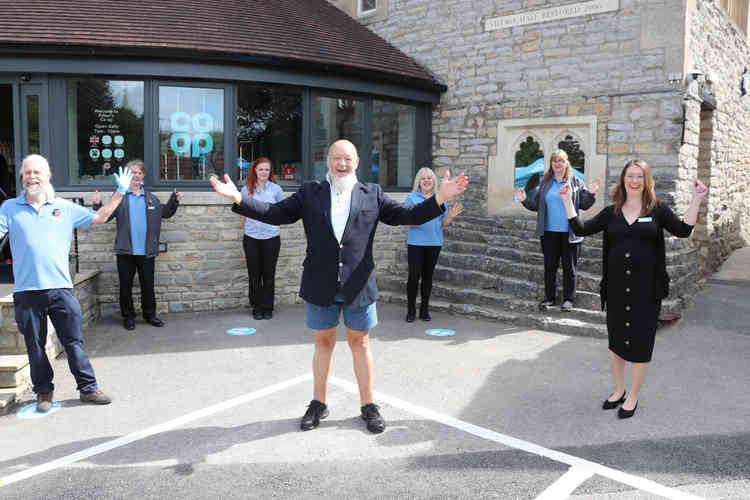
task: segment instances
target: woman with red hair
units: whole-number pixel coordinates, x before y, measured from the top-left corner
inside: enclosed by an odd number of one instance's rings
[[[243,216],[242,220],[244,229],[243,246],[247,265],[249,285],[249,302],[252,309],[253,318],[257,320],[271,319],[273,315],[275,288],[275,273],[280,247],[280,226],[266,224]],[[253,162],[248,170],[245,184],[241,189],[242,194],[267,203],[276,203],[284,198],[282,188],[276,184],[271,161],[265,157],[260,157]]]

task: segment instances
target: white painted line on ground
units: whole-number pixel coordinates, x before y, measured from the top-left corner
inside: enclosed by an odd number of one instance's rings
[[[595,474],[589,466],[577,465],[569,468],[567,472],[551,485],[542,492],[535,500],[563,500],[568,498],[573,492],[579,486]]]
[[[192,421],[197,420],[266,396],[312,379],[312,375],[308,373],[284,382],[278,383],[256,391],[207,407],[168,421],[89,448],[35,467],[31,468],[0,478],[0,487],[7,485],[56,469],[111,450],[183,425]]]
[[[547,448],[475,425],[381,393],[374,392],[375,399],[413,414],[432,420],[468,433],[506,446],[524,451],[573,466],[580,466],[588,468],[594,473],[650,493],[674,500],[700,500],[700,497],[667,487],[653,481],[626,473],[571,455]],[[329,382],[349,392],[359,394],[357,385],[336,377],[330,377]]]

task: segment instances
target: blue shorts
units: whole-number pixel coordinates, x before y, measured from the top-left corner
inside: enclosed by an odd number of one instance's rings
[[[345,326],[352,330],[362,331],[369,330],[377,325],[377,314],[375,302],[363,307],[355,307],[338,302],[326,307],[316,305],[306,302],[305,318],[307,327],[314,330],[325,330],[336,327],[339,323],[339,318],[343,309],[344,322]]]

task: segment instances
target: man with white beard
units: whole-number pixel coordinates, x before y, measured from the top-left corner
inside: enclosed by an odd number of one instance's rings
[[[356,172],[359,162],[356,146],[346,140],[338,140],[331,145],[328,152],[326,181],[309,181],[304,183],[296,193],[275,204],[267,204],[242,195],[226,174],[224,184],[213,176],[211,183],[217,193],[233,201],[232,212],[273,225],[291,224],[302,218],[307,238],[306,257],[304,261],[300,295],[306,302],[306,325],[315,332],[315,351],[313,359],[314,397],[301,421],[301,430],[314,429],[329,413],[326,398],[337,328],[342,311],[360,395],[361,416],[370,432],[379,433],[385,430],[385,422],[373,400],[373,359],[370,349],[369,332],[377,323],[376,301],[378,297],[372,249],[378,221],[390,225],[420,225],[442,214],[445,208],[442,202],[465,191],[468,181],[464,174],[451,179],[447,173],[437,193],[420,204],[407,206],[387,198],[378,184],[357,182]]]
[[[0,238],[10,232],[10,242],[13,258],[15,318],[20,332],[24,335],[30,366],[33,390],[37,395],[37,412],[46,413],[53,407],[53,371],[45,350],[47,335],[47,317],[49,317],[66,352],[70,370],[76,380],[81,402],[97,404],[110,404],[111,398],[99,389],[92,366],[84,349],[80,305],[72,292],[73,286],[69,271],[69,254],[73,228],[104,223],[120,202],[130,183],[131,175],[128,168],[114,175],[118,189],[109,202],[96,212],[61,198],[57,198],[50,182],[51,174],[47,160],[39,155],[29,155],[22,161],[22,179],[23,193],[17,197],[6,201],[0,208]]]

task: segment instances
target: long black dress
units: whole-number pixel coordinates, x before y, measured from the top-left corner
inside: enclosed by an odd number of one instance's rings
[[[655,336],[662,299],[667,296],[669,279],[666,270],[663,228],[678,237],[687,237],[691,234],[693,227],[681,221],[668,206],[659,203],[650,214],[639,218],[629,225],[624,216],[615,214],[612,206],[608,206],[592,219],[583,224],[578,217],[569,220],[571,228],[577,235],[585,236],[604,231],[603,251],[602,306],[606,303],[609,350],[629,362],[649,362],[652,358]]]

